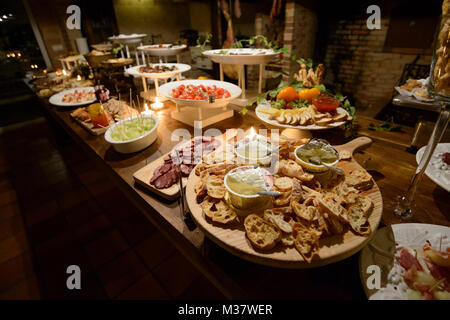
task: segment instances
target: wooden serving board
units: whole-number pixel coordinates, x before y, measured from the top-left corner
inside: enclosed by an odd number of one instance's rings
[[[159,166],[164,163],[164,158],[171,153],[172,153],[173,149],[171,151],[165,154],[147,165],[134,173],[133,175],[135,182],[139,184],[144,187],[150,191],[155,193],[168,200],[173,200],[177,199],[180,193],[179,182],[175,184],[168,188],[162,189],[158,189],[149,183],[151,178],[152,178],[154,170]],[[225,142],[225,137],[228,139],[232,138],[236,135],[234,131],[233,132],[215,137],[215,139],[220,140],[222,144],[216,150],[220,148]],[[188,177],[183,177],[182,180],[184,188],[187,185]],[[192,142],[196,138],[194,138],[177,147],[182,147]]]
[[[86,123],[72,117],[72,119],[85,129],[90,133],[94,135],[100,135],[105,133],[109,127],[99,128],[93,128],[95,127],[91,124],[93,123]],[[113,121],[112,123],[114,123]]]
[[[255,250],[247,238],[242,222],[232,227],[222,227],[211,223],[206,220],[200,206],[196,201],[196,195],[194,189],[195,185],[199,179],[195,174],[195,170],[193,170],[188,180],[186,188],[186,197],[193,219],[206,236],[221,247],[233,254],[249,261],[256,263],[274,267],[289,268],[308,268],[321,266],[342,260],[354,254],[364,247],[372,237],[376,231],[382,215],[383,208],[382,197],[379,189],[376,184],[369,190],[361,193],[371,198],[374,203],[374,208],[369,220],[372,232],[368,237],[364,237],[356,235],[349,230],[345,233],[325,238],[320,240],[320,248],[319,252],[308,265],[294,247],[282,247],[278,244],[272,251],[264,252]],[[353,140],[346,144],[334,147],[338,150],[347,150],[353,153],[355,149],[371,143],[371,139],[366,137],[361,137]],[[352,170],[363,168],[352,158],[351,161],[340,161],[337,166],[342,168],[346,173]]]

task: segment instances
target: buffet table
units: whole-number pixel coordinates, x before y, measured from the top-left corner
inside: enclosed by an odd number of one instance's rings
[[[49,104],[47,100],[39,99],[51,120],[57,122],[86,152],[115,183],[142,213],[228,298],[318,299],[366,299],[358,272],[358,254],[340,262],[318,268],[299,270],[278,269],[255,264],[240,259],[230,254],[207,239],[190,218],[183,218],[177,201],[170,202],[144,190],[134,183],[133,173],[171,150],[176,143],[170,139],[172,131],[177,128],[184,128],[193,133],[193,128],[172,119],[170,113],[175,109],[175,105],[169,101],[164,102],[166,107],[155,113],[159,119],[158,138],[150,147],[138,153],[129,155],[119,154],[104,140],[103,136],[93,136],[70,118],[70,110],[57,109]],[[416,167],[415,156],[405,151],[409,144],[412,128],[404,128],[402,132],[373,131],[368,128],[370,123],[377,125],[378,121],[368,118],[358,117],[359,128],[357,134],[370,137],[374,142],[367,148],[358,151],[355,155],[356,160],[371,173],[382,193],[384,210],[382,220],[384,224],[389,224],[402,222],[392,214],[393,199],[398,195],[403,194]],[[425,176],[417,194],[417,204],[426,209],[409,221],[437,224],[450,226],[450,203],[446,200],[449,194]],[[226,128],[266,128],[266,125],[257,119],[252,110],[244,117],[236,111],[234,116],[213,125],[224,132]],[[333,144],[340,144],[347,141],[341,128],[314,133],[314,136],[327,139]]]

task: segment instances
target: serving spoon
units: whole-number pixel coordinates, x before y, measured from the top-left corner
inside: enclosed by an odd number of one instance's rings
[[[310,163],[318,165],[322,165],[334,171],[338,174],[340,175],[344,175],[345,174],[343,169],[333,166],[324,163],[318,158],[310,158],[309,161]]]

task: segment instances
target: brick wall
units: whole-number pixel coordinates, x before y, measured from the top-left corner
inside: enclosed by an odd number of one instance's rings
[[[383,18],[380,30],[367,30],[366,19],[341,20],[331,26],[329,32],[329,38],[326,50],[324,63],[326,67],[325,84],[333,85],[338,90],[353,97],[359,114],[374,116],[385,106],[389,103],[395,86],[400,78],[405,64],[413,62],[416,55],[383,52],[384,44],[389,25],[389,19]],[[421,64],[430,64],[431,56],[422,56],[416,63]]]
[[[288,54],[283,59],[283,71],[290,76],[283,76],[283,81],[287,82],[293,79],[292,74],[297,71],[298,71],[299,67],[297,63],[291,61],[290,54],[293,53],[298,57],[308,58],[313,57],[314,53],[316,33],[317,33],[317,16],[315,12],[294,2],[286,2],[285,20],[284,41],[284,45],[288,50]]]

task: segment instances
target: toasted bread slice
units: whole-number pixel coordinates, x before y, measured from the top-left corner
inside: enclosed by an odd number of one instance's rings
[[[280,230],[286,233],[291,233],[292,231],[292,225],[294,222],[291,216],[284,214],[281,210],[271,209],[266,209],[264,212],[264,219],[279,227]],[[287,210],[290,211],[290,208],[287,207]]]
[[[281,192],[286,192],[292,190],[293,184],[292,178],[288,177],[278,177],[274,179],[274,186]]]
[[[281,236],[281,232],[279,228],[275,225],[254,214],[250,214],[245,218],[244,223],[246,234],[253,246],[261,250],[269,250],[274,247]]]
[[[318,210],[314,206],[310,206],[298,203],[299,202],[293,202],[292,204],[292,208],[296,215],[300,218],[310,222],[318,219]]]
[[[281,195],[277,197],[275,197],[273,204],[278,207],[282,206],[285,206],[289,204],[291,195],[292,194],[292,190],[285,192],[281,192]]]
[[[226,191],[223,180],[223,177],[212,175],[214,176],[209,176],[207,180],[206,181],[206,188],[209,196],[210,196],[217,199],[223,199],[224,196]]]
[[[308,264],[312,261],[313,256],[317,254],[319,250],[319,239],[316,234],[305,227],[301,223],[296,223],[293,228],[294,244],[297,250]]]
[[[286,246],[290,246],[294,245],[294,238],[291,232],[290,234],[283,233],[280,241],[281,241],[282,244]]]
[[[371,188],[374,184],[374,183],[371,176],[363,169],[357,169],[359,170],[354,170],[349,173],[350,174],[345,177],[345,183],[349,186],[356,188],[358,190],[366,190]]]
[[[222,224],[230,224],[236,221],[237,220],[237,216],[235,212],[223,201],[219,201],[216,205],[217,210],[212,217],[212,221],[215,222]]]
[[[332,216],[345,223],[348,223],[347,213],[345,208],[340,205],[330,198],[317,198],[317,199],[320,209]]]
[[[361,196],[355,201],[355,205],[359,205],[361,208],[365,217],[369,217],[372,212],[374,207],[374,203],[373,202],[369,197],[365,196]]]
[[[360,206],[356,204],[351,206],[350,206],[348,210],[348,217],[350,226],[354,232],[360,235],[364,236],[370,234],[371,230],[370,225],[366,216],[361,206]]]
[[[206,196],[200,205],[205,215],[206,216],[211,219],[212,219],[214,215],[217,211],[218,210],[216,206],[218,202],[218,200],[208,196]]]

